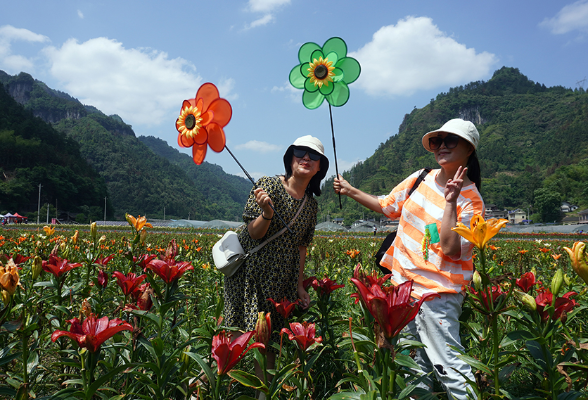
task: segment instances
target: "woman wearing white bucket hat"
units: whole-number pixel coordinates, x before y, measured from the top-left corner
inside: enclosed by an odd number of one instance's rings
[[[440,296],[423,303],[417,317],[407,325],[406,331],[427,347],[418,351],[415,360],[426,374],[432,371],[447,391],[449,398],[466,399],[468,387],[465,377],[474,381],[470,366],[458,358],[459,352],[454,350],[450,346],[462,349],[459,331],[459,321],[466,288],[473,275],[472,244],[450,229],[460,222],[469,227],[472,216],[484,214],[484,204],[479,191],[481,182],[479,164],[476,153],[480,135],[473,123],[459,119],[451,119],[440,128],[423,135],[422,142],[425,149],[433,153],[440,168],[427,172],[417,171],[400,183],[386,196],[377,197],[354,188],[340,176],[334,180],[335,192],[348,196],[368,208],[399,221],[396,239],[383,257],[380,264],[390,270],[392,282],[397,285],[413,279],[413,295],[420,297],[427,293],[436,293]],[[424,179],[409,196],[410,190],[422,174]],[[431,389],[432,381],[423,381],[422,387]]]
[[[281,303],[284,298],[292,302],[299,300],[302,307],[307,308],[310,303],[310,298],[303,286],[303,276],[307,247],[313,240],[318,208],[314,195],[321,195],[320,185],[328,170],[329,161],[324,154],[324,147],[320,140],[308,135],[296,139],[283,156],[285,175],[260,178],[250,195],[245,207],[243,217],[246,227],[239,233],[239,240],[246,253],[273,235],[283,229],[283,224],[275,217],[274,210],[281,215],[286,223],[296,219],[291,227],[292,233],[287,231],[250,256],[234,275],[225,278],[225,324],[249,331],[254,330],[259,312],[271,313],[272,331],[279,332],[285,325],[285,320],[275,309],[269,298]],[[275,354],[268,352],[268,365],[275,359]],[[279,342],[279,335],[274,334],[271,339]]]

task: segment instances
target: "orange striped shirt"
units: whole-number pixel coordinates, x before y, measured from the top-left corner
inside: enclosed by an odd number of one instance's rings
[[[435,243],[435,233],[440,232],[445,205],[444,188],[436,183],[435,179],[440,169],[431,171],[409,198],[408,193],[422,171],[415,172],[393,189],[389,195],[380,197],[379,202],[384,214],[391,219],[399,219],[399,224],[395,240],[382,259],[381,265],[392,271],[392,281],[397,285],[409,280],[414,280],[413,294],[419,297],[426,293],[456,293],[464,291],[473,274],[472,244],[461,237],[461,255],[454,257],[443,255],[439,241]],[[484,215],[484,203],[474,183],[463,187],[457,202],[457,221],[469,227],[473,215]],[[426,260],[422,247],[422,242],[425,235],[425,227],[430,230],[433,239],[428,247],[428,260]]]

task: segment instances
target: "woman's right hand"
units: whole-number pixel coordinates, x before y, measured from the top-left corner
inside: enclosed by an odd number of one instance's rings
[[[348,195],[351,191],[353,188],[339,173],[338,178],[334,179],[333,187],[336,193],[343,195]]]
[[[262,188],[258,188],[254,190],[256,202],[262,210],[262,212],[266,219],[269,219],[273,218],[274,212],[272,208],[273,204],[268,194]]]

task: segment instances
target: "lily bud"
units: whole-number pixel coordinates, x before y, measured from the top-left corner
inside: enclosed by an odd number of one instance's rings
[[[566,274],[564,274],[564,282],[566,286],[569,286],[571,283],[571,281],[568,275]]]
[[[271,334],[271,318],[270,313],[265,314],[262,312],[258,312],[258,318],[256,323],[255,332],[255,342],[262,343],[267,347]]]
[[[84,299],[79,313],[80,318],[78,319],[82,320],[83,318],[84,315],[86,318],[90,316],[92,312],[90,303],[86,300],[88,299]]]
[[[535,277],[537,277],[537,273],[535,265],[534,267],[532,267],[531,271]]]
[[[67,243],[63,242],[61,242],[60,245],[60,249],[62,252],[66,250],[65,249],[67,248]]]
[[[516,290],[515,289],[514,293],[518,300],[522,303],[524,307],[531,311],[536,311],[537,307],[537,305],[535,299],[530,295],[526,293]]]
[[[145,244],[146,236],[147,236],[147,232],[146,230],[142,230],[139,234],[140,239],[140,243],[143,245]]]
[[[73,235],[71,239],[73,243],[73,244],[77,244],[77,243],[79,236],[79,232],[80,231],[76,230],[74,235]]]
[[[42,261],[41,257],[37,256],[35,256],[33,261],[32,270],[32,277],[34,281],[40,274],[42,270]]]
[[[98,273],[97,280],[99,286],[103,288],[107,287],[109,276],[104,270],[100,269]]]
[[[2,289],[0,295],[1,293],[2,300],[5,306],[7,306],[11,298],[11,294],[7,291]]]
[[[551,291],[554,296],[557,296],[562,286],[563,282],[563,271],[560,267],[556,272],[551,282]]]
[[[90,226],[91,236],[93,242],[95,242],[97,237],[97,226],[96,222],[92,222]]]
[[[104,235],[102,235],[99,240],[100,245],[101,244],[105,242],[106,240],[106,236]]]
[[[586,243],[582,242],[575,242],[572,249],[565,247],[564,248],[570,257],[572,266],[575,272],[588,284],[588,261],[586,256],[585,249]]]
[[[480,291],[480,290],[482,286],[482,280],[480,275],[478,271],[476,270],[473,275],[472,281],[473,281],[476,291]]]

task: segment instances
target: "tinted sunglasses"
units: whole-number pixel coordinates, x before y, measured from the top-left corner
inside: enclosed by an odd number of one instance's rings
[[[293,151],[293,155],[298,158],[302,158],[307,154],[308,154],[310,159],[314,161],[316,161],[320,160],[321,156],[320,154],[304,149],[294,148]]]
[[[431,150],[438,150],[444,142],[447,149],[453,149],[458,145],[460,137],[452,134],[448,134],[445,138],[437,137],[433,137],[429,138],[429,146]]]

